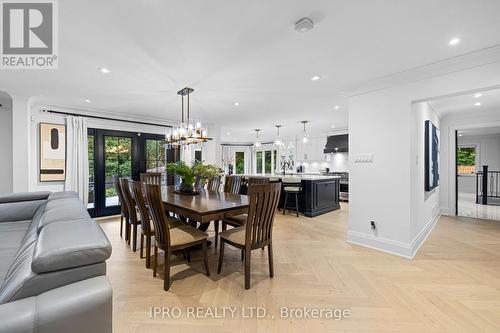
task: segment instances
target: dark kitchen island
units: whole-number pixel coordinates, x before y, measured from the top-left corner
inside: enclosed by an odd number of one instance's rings
[[[259,175],[243,175],[244,178],[255,177],[262,177],[269,178],[270,181],[282,181],[282,179],[295,178],[300,178],[301,182],[302,191],[299,196],[299,209],[306,217],[315,217],[335,210],[340,209],[339,199],[340,181],[340,176],[302,175],[294,175],[290,176],[274,175],[265,176]],[[284,201],[284,193],[282,192],[279,205],[282,209]],[[294,202],[294,197],[288,198],[289,204]]]

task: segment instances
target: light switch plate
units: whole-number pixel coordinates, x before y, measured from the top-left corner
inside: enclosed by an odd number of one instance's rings
[[[357,154],[354,159],[354,163],[373,163],[374,158],[373,154]]]

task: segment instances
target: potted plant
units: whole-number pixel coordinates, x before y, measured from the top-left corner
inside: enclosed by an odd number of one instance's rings
[[[221,175],[221,170],[217,165],[204,164],[200,162],[196,161],[190,166],[183,161],[177,161],[179,162],[168,163],[166,168],[167,172],[177,174],[181,179],[181,183],[179,186],[178,191],[182,193],[192,194],[196,193],[194,187],[195,180],[197,176],[201,177],[201,178],[204,183],[208,179],[215,176]]]

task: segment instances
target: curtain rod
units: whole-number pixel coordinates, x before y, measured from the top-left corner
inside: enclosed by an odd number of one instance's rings
[[[89,115],[73,113],[60,111],[56,111],[48,109],[44,109],[41,111],[45,112],[64,115],[75,116],[79,116],[97,119],[116,121],[123,122],[138,124],[145,125],[157,126],[161,127],[172,128],[172,126],[168,125],[158,124],[129,120],[119,119],[106,117]]]

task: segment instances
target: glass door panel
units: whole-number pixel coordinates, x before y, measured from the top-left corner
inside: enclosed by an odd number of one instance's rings
[[[105,207],[119,206],[119,202],[117,192],[114,183],[114,176],[131,178],[132,174],[131,170],[132,168],[132,138],[115,136],[104,136],[104,161],[105,183]]]
[[[88,154],[89,172],[88,177],[89,175],[89,184],[88,205],[88,209],[94,209],[95,207],[95,180],[94,165],[95,167],[94,158],[94,154],[95,148],[94,150],[95,142],[95,136],[93,135],[88,135]]]

